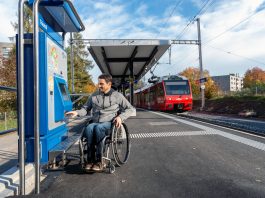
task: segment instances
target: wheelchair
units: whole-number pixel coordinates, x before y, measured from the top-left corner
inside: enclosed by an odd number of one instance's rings
[[[129,157],[130,151],[130,139],[128,129],[125,123],[122,123],[122,127],[118,128],[113,124],[109,132],[107,133],[110,135],[105,136],[103,140],[102,139],[101,159],[101,163],[106,166],[104,166],[105,171],[107,169],[109,173],[114,173],[115,171],[115,166],[119,167],[127,162]],[[80,165],[83,170],[85,170],[85,166],[87,162],[87,160],[86,155],[88,151],[87,150],[88,148],[86,139],[83,134],[85,130],[88,125],[86,125],[83,130],[82,133],[81,137],[79,141]],[[93,149],[92,151],[93,157],[95,157],[96,147],[98,145],[92,145],[91,149]],[[112,154],[112,156],[111,157],[110,150]]]

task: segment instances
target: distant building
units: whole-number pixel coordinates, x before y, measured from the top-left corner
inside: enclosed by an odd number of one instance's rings
[[[4,42],[0,42],[0,67],[4,66],[3,65],[3,60],[4,58],[8,58],[9,54],[13,47],[14,43]]]
[[[230,75],[217,76],[213,76],[211,77],[213,81],[217,84],[220,89],[225,92],[234,91],[241,91],[243,87],[243,78],[238,76],[240,75],[238,74],[228,74]]]

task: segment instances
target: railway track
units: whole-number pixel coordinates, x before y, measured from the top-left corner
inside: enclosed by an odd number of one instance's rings
[[[206,123],[224,127],[231,129],[235,129],[238,130],[257,135],[265,137],[265,121],[238,118],[223,116],[214,116],[205,114],[179,113],[169,113],[167,114],[175,115],[179,117],[193,120],[200,121]]]

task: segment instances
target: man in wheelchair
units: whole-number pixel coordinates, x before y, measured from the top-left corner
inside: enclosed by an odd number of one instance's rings
[[[102,141],[106,135],[110,135],[108,133],[112,126],[113,122],[117,128],[120,128],[122,124],[127,118],[136,114],[136,110],[122,94],[116,91],[111,88],[112,84],[112,77],[107,74],[101,74],[98,78],[98,86],[99,90],[93,93],[88,99],[84,106],[79,110],[67,112],[66,115],[71,115],[72,117],[81,116],[85,116],[88,112],[92,110],[92,123],[87,126],[83,134],[87,141],[87,163],[85,167],[86,170],[98,171],[102,171],[104,166],[103,166],[101,158],[102,145]],[[94,156],[92,146],[97,144],[96,151],[96,156]]]

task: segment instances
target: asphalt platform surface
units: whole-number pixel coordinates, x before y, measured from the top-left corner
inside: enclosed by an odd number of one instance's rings
[[[137,110],[137,117],[133,117],[125,121],[128,127],[131,135],[131,152],[129,162],[121,167],[117,167],[115,173],[111,174],[106,172],[89,174],[81,171],[78,160],[72,160],[65,169],[64,171],[51,172],[45,173],[49,176],[41,184],[41,195],[30,195],[25,197],[97,197],[101,198],[106,197],[110,198],[143,197],[207,197],[211,198],[226,197],[265,197],[265,141],[264,137],[259,137],[220,127],[213,126],[196,121],[159,112],[152,112]]]

